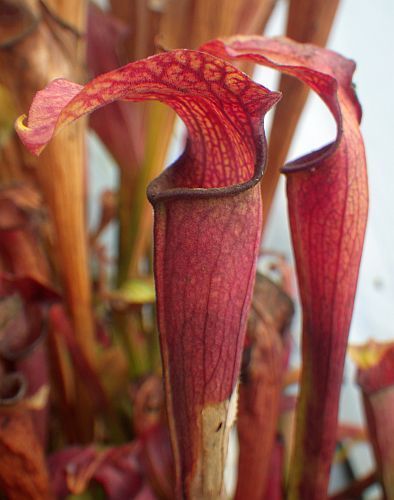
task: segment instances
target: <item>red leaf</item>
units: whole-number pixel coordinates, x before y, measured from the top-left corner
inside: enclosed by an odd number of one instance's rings
[[[266,156],[262,122],[265,112],[279,99],[279,95],[253,83],[248,77],[227,63],[207,54],[184,50],[176,50],[136,62],[95,79],[84,87],[62,80],[55,80],[33,100],[26,128],[20,118],[16,129],[29,150],[38,154],[57,130],[84,114],[116,100],[138,101],[155,99],[166,103],[178,113],[188,128],[189,138],[185,151],[178,161],[149,186],[148,195],[155,209],[155,270],[159,324],[170,428],[177,473],[177,495],[219,495],[223,488],[223,470],[229,432],[235,412],[235,391],[254,276],[261,229],[261,204],[258,184]]]
[[[301,391],[297,412],[297,425],[295,451],[290,484],[290,497],[295,498],[321,499],[326,495],[331,461],[335,445],[339,396],[347,341],[352,314],[367,217],[368,193],[364,147],[359,128],[361,112],[351,81],[355,66],[352,62],[329,50],[296,43],[284,38],[268,40],[262,37],[235,37],[227,40],[210,42],[201,48],[224,58],[249,60],[272,67],[301,80],[316,92],[329,108],[337,123],[338,131],[334,142],[285,166],[283,170],[287,177],[287,191],[290,222],[303,310],[303,367]]]
[[[377,463],[378,475],[385,493],[385,498],[392,498],[394,494],[394,423],[393,419],[394,405],[394,343],[380,344],[371,342],[363,346],[352,347],[353,356],[358,366],[357,381],[362,391],[364,409],[367,421],[369,435]]]
[[[269,478],[266,489],[263,495],[260,496],[260,499],[278,500],[283,500],[284,497],[283,492],[283,473],[284,451],[284,447],[282,443],[278,437],[277,439],[272,452],[270,461],[268,465],[270,473]]]
[[[154,496],[147,484],[140,461],[141,449],[141,444],[137,441],[105,450],[97,450],[93,446],[85,447],[72,447],[53,454],[49,460],[49,469],[52,482],[52,486],[57,498],[62,499],[68,498],[68,493],[80,494],[87,490],[94,480],[103,487],[107,500],[122,500],[128,498],[136,498],[140,494],[146,494],[146,498],[153,500]]]

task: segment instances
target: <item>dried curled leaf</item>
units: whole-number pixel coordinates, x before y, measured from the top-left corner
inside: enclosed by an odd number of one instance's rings
[[[43,450],[38,440],[28,411],[23,403],[23,399],[26,393],[26,382],[23,376],[16,372],[1,376],[0,385],[0,489],[11,500],[21,500],[27,498],[48,498],[48,500],[52,498],[49,487],[47,470]]]

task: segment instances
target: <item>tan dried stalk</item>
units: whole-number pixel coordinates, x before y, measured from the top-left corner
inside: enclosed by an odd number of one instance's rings
[[[239,33],[250,34],[261,34],[277,0],[254,0],[250,1],[240,0],[224,0],[218,9],[218,3],[207,0],[168,0],[166,12],[162,19],[161,26],[161,40],[165,47],[173,48],[178,47],[198,48],[203,43],[215,37]]]
[[[2,82],[12,91],[17,111],[22,112],[27,110],[35,92],[57,77],[64,77],[76,80],[81,80],[84,52],[83,33],[85,25],[86,9],[86,0],[52,0],[48,2],[33,0],[0,0],[0,18],[7,27],[0,40],[0,70]],[[53,221],[55,232],[55,259],[65,291],[68,307],[72,317],[76,338],[88,361],[94,365],[95,351],[93,322],[92,318],[90,280],[88,270],[88,254],[85,205],[85,124],[81,122],[70,127],[56,138],[37,162],[34,172]],[[91,438],[91,409],[89,412],[89,399],[83,389],[79,389],[84,410],[80,412],[84,422],[81,426],[81,439]]]
[[[25,177],[25,173],[23,170],[23,163],[21,158],[21,154],[18,142],[20,141],[14,136],[3,145],[0,150],[0,185],[6,185],[15,181],[16,180],[21,180]]]
[[[145,190],[147,183],[163,169],[168,145],[170,140],[175,118],[175,114],[168,108],[154,103],[147,106],[140,104],[140,126],[143,126],[143,140],[145,141],[143,165],[121,165],[121,176],[119,190],[119,249],[118,272],[118,286],[124,284],[127,279],[139,274],[139,263],[146,250],[151,231],[152,223],[151,209],[145,197]],[[159,31],[160,21],[163,13],[159,7],[167,2],[157,2],[158,8],[153,7],[154,2],[137,1],[127,2],[120,0],[111,0],[112,13],[131,27],[130,35],[125,41],[123,49],[123,58],[128,61],[144,58],[155,53],[155,38]],[[136,170],[140,171],[136,176]]]
[[[88,270],[86,226],[85,219],[85,178],[84,124],[78,123],[56,138],[39,160],[35,173],[52,215],[56,234],[56,250],[70,310],[79,342],[85,353],[93,363],[94,356],[90,288]],[[42,7],[43,2],[34,1],[0,1],[0,9],[14,7],[13,20],[16,34],[23,17],[28,13],[33,20],[31,32],[0,51],[0,66],[5,83],[13,93],[18,110],[22,111],[28,108],[35,92],[56,77],[80,78],[79,64],[83,61],[77,59],[81,52],[81,40],[74,30],[83,29],[85,2],[77,0],[47,2],[47,9]]]

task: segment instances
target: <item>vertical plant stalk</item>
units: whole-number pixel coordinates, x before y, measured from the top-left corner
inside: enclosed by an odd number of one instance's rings
[[[118,238],[117,286],[120,287],[127,282],[129,275],[136,275],[141,255],[141,247],[136,252],[135,245],[140,242],[139,226],[150,223],[150,230],[152,225],[152,218],[150,214],[145,218],[142,214],[149,205],[144,194],[146,182],[141,186],[142,181],[146,181],[147,172],[143,171],[142,164],[144,157],[147,123],[143,104],[135,106],[122,102],[115,102],[112,106],[101,109],[90,117],[90,125],[95,131],[113,156],[119,167],[118,212],[118,221],[119,225]],[[88,13],[87,52],[87,60],[89,69],[93,76],[115,69],[121,65],[123,44],[129,41],[127,37],[131,30],[123,21],[104,12],[91,2]],[[115,13],[122,18],[127,17],[127,7],[124,3],[116,5]],[[149,152],[159,149],[159,144],[154,143],[152,148]],[[159,139],[166,136],[161,128],[161,135]],[[124,330],[117,320],[119,331]],[[134,59],[133,55],[128,55],[126,59]],[[164,108],[167,113],[172,112],[168,108]],[[132,8],[129,2],[128,7]]]
[[[297,397],[283,394],[281,402],[280,414],[278,424],[279,433],[283,442],[283,468],[282,472],[283,476],[283,483],[287,485],[290,472],[290,466],[292,455],[294,448],[295,433],[296,413],[296,403]]]
[[[282,442],[277,438],[274,444],[274,447],[271,454],[271,459],[269,465],[269,476],[265,491],[263,495],[258,498],[262,499],[279,500],[283,500],[284,498],[283,476],[282,473],[284,457],[284,447]]]
[[[35,173],[45,200],[48,205],[55,229],[55,254],[57,266],[65,292],[68,308],[72,318],[76,338],[87,359],[94,367],[95,359],[94,327],[92,318],[90,280],[88,269],[88,255],[85,200],[85,126],[83,122],[72,126],[57,137],[42,156],[36,166]],[[85,30],[86,1],[72,0],[65,2],[61,0],[24,2],[10,2],[14,5],[13,18],[15,26],[21,24],[27,12],[34,21],[33,28],[7,47],[0,50],[0,68],[5,68],[8,87],[18,90],[14,93],[18,110],[25,109],[37,90],[55,77],[64,76],[80,79],[84,50],[84,46],[81,34]],[[81,385],[76,383],[81,409],[77,423],[82,440],[91,440],[93,412],[89,396]],[[0,12],[7,2],[3,1],[0,5]]]
[[[239,455],[237,488],[235,498],[240,499],[261,500],[266,490],[272,466],[267,458],[273,454],[283,381],[285,351],[282,335],[284,330],[289,323],[293,312],[293,305],[291,300],[285,292],[267,278],[262,275],[257,274],[251,310],[248,322],[247,335],[250,345],[245,348],[244,356],[248,360],[243,367],[240,388],[239,406],[237,422],[237,427],[239,442]]]
[[[265,143],[262,122],[264,115],[280,96],[252,82],[248,77],[220,59],[198,52],[183,50],[169,52],[130,64],[113,72],[102,75],[83,87],[59,78],[35,96],[26,125],[22,116],[17,123],[17,131],[29,150],[38,155],[57,130],[86,113],[115,100],[160,100],[170,105],[184,121],[190,135],[184,152],[175,164],[150,184],[147,194],[155,209],[155,269],[158,315],[169,424],[176,467],[176,498],[218,498],[224,494],[223,470],[227,449],[228,436],[236,411],[236,388],[261,232],[261,200],[259,182],[265,158]]]
[[[59,136],[42,157],[36,171],[37,176],[46,199],[49,205],[56,229],[56,247],[59,254],[59,266],[62,272],[70,310],[72,314],[78,339],[91,359],[93,355],[93,328],[90,307],[90,287],[88,273],[84,197],[85,193],[84,180],[85,172],[84,127],[81,123]],[[0,63],[2,68],[7,68],[7,83],[10,88],[19,88],[15,98],[19,109],[25,109],[32,98],[35,91],[56,76],[80,77],[81,58],[76,63],[74,58],[81,54],[81,40],[77,35],[84,30],[85,1],[58,2],[54,0],[48,4],[43,2],[47,8],[40,7],[40,2],[17,2],[19,12],[15,12],[15,20],[25,12],[30,12],[30,4],[34,6],[34,12],[37,22],[36,28],[13,45],[0,51]],[[63,21],[63,7],[67,15]],[[29,62],[24,65],[19,64],[21,60]]]
[[[222,41],[212,41],[201,48],[222,57],[244,58],[278,69],[287,74],[295,76],[315,90],[329,108],[337,123],[337,137],[334,142],[285,166],[283,170],[287,177],[288,210],[303,312],[301,392],[298,401],[295,446],[291,469],[288,495],[289,499],[320,499],[326,497],[331,463],[336,441],[337,416],[344,362],[362,251],[368,210],[368,190],[364,147],[359,128],[361,110],[352,85],[352,77],[355,67],[354,63],[331,51],[281,38],[271,40],[260,37],[236,37]]]
[[[267,221],[275,194],[281,168],[284,164],[298,123],[308,95],[309,87],[290,75],[283,74],[281,78],[279,88],[283,95],[283,98],[276,108],[269,138],[267,171],[262,182],[262,194]],[[324,47],[326,43],[332,27],[340,0],[290,0],[287,23],[286,36],[299,42],[310,43]]]
[[[385,498],[389,499],[394,497],[394,425],[393,421],[394,403],[394,344],[378,344],[372,342],[360,347],[353,346],[349,351],[358,368],[357,381],[362,391],[363,403],[368,426],[368,432],[375,456],[377,464],[378,477],[383,487]]]
[[[144,148],[145,152],[136,182],[133,199],[129,201],[130,205],[131,209],[127,214],[123,209],[123,216],[127,223],[127,231],[124,237],[128,239],[125,245],[125,256],[119,263],[125,263],[125,269],[119,268],[119,285],[123,284],[126,279],[141,275],[140,269],[141,259],[146,254],[151,235],[153,218],[151,208],[146,199],[145,188],[163,169],[165,163],[168,147],[172,134],[176,113],[159,103],[150,103],[145,110],[146,119],[149,124],[146,135]],[[120,187],[120,194],[126,190],[126,185]]]
[[[55,219],[56,235],[55,247],[57,252],[60,272],[65,288],[67,300],[73,321],[74,329],[77,340],[87,359],[94,365],[95,352],[94,333],[91,305],[91,296],[87,247],[86,215],[84,202],[85,196],[84,178],[85,158],[84,123],[80,122],[59,134],[40,158],[40,164],[37,171],[52,213]],[[60,151],[69,153],[60,155]]]
[[[121,287],[130,279],[140,274],[141,259],[145,256],[152,229],[152,212],[144,193],[147,184],[163,170],[168,147],[172,134],[175,116],[173,111],[156,103],[125,108],[123,102],[118,104],[125,117],[125,122],[129,124],[127,141],[134,145],[131,164],[125,165],[125,155],[118,155],[117,160],[120,166],[119,205],[119,245],[117,286]],[[124,25],[122,38],[117,45],[118,60],[124,59],[133,61],[156,53],[155,38],[159,31],[160,22],[167,9],[166,2],[157,5],[141,2],[123,2],[114,0],[110,2],[112,12]],[[127,335],[129,331],[127,327],[123,334]],[[114,69],[119,65],[114,66],[105,70]],[[129,322],[124,318],[125,325]],[[123,52],[121,44],[123,40]]]
[[[78,441],[79,436],[75,424],[75,407],[77,406],[76,397],[73,368],[65,339],[59,334],[54,326],[50,324],[48,333],[49,365],[52,377],[56,382],[51,389],[51,396],[59,409],[59,420],[61,423],[62,430],[68,442],[74,443]]]

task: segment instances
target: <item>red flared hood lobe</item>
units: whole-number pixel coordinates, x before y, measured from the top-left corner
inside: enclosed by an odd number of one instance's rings
[[[183,164],[187,163],[187,169],[176,169],[176,175],[171,178],[177,187],[205,188],[230,186],[248,181],[255,176],[256,165],[262,165],[262,119],[265,113],[279,98],[279,94],[270,92],[262,86],[255,84],[245,75],[227,63],[207,54],[186,50],[178,50],[141,60],[100,76],[83,87],[63,79],[55,80],[43,90],[37,93],[30,110],[26,128],[21,117],[17,122],[16,129],[23,142],[32,153],[39,154],[55,133],[61,128],[81,116],[116,100],[133,101],[158,100],[170,105],[187,125],[190,139],[182,160]]]
[[[352,83],[352,78],[355,68],[354,62],[329,49],[322,48],[309,44],[302,44],[285,37],[266,38],[259,36],[236,36],[227,38],[213,40],[201,46],[200,50],[228,59],[250,60],[258,64],[275,69],[301,80],[319,95],[328,107],[339,125],[342,120],[343,109],[341,109],[343,97],[353,105],[346,110],[355,115],[360,123],[362,111]]]

